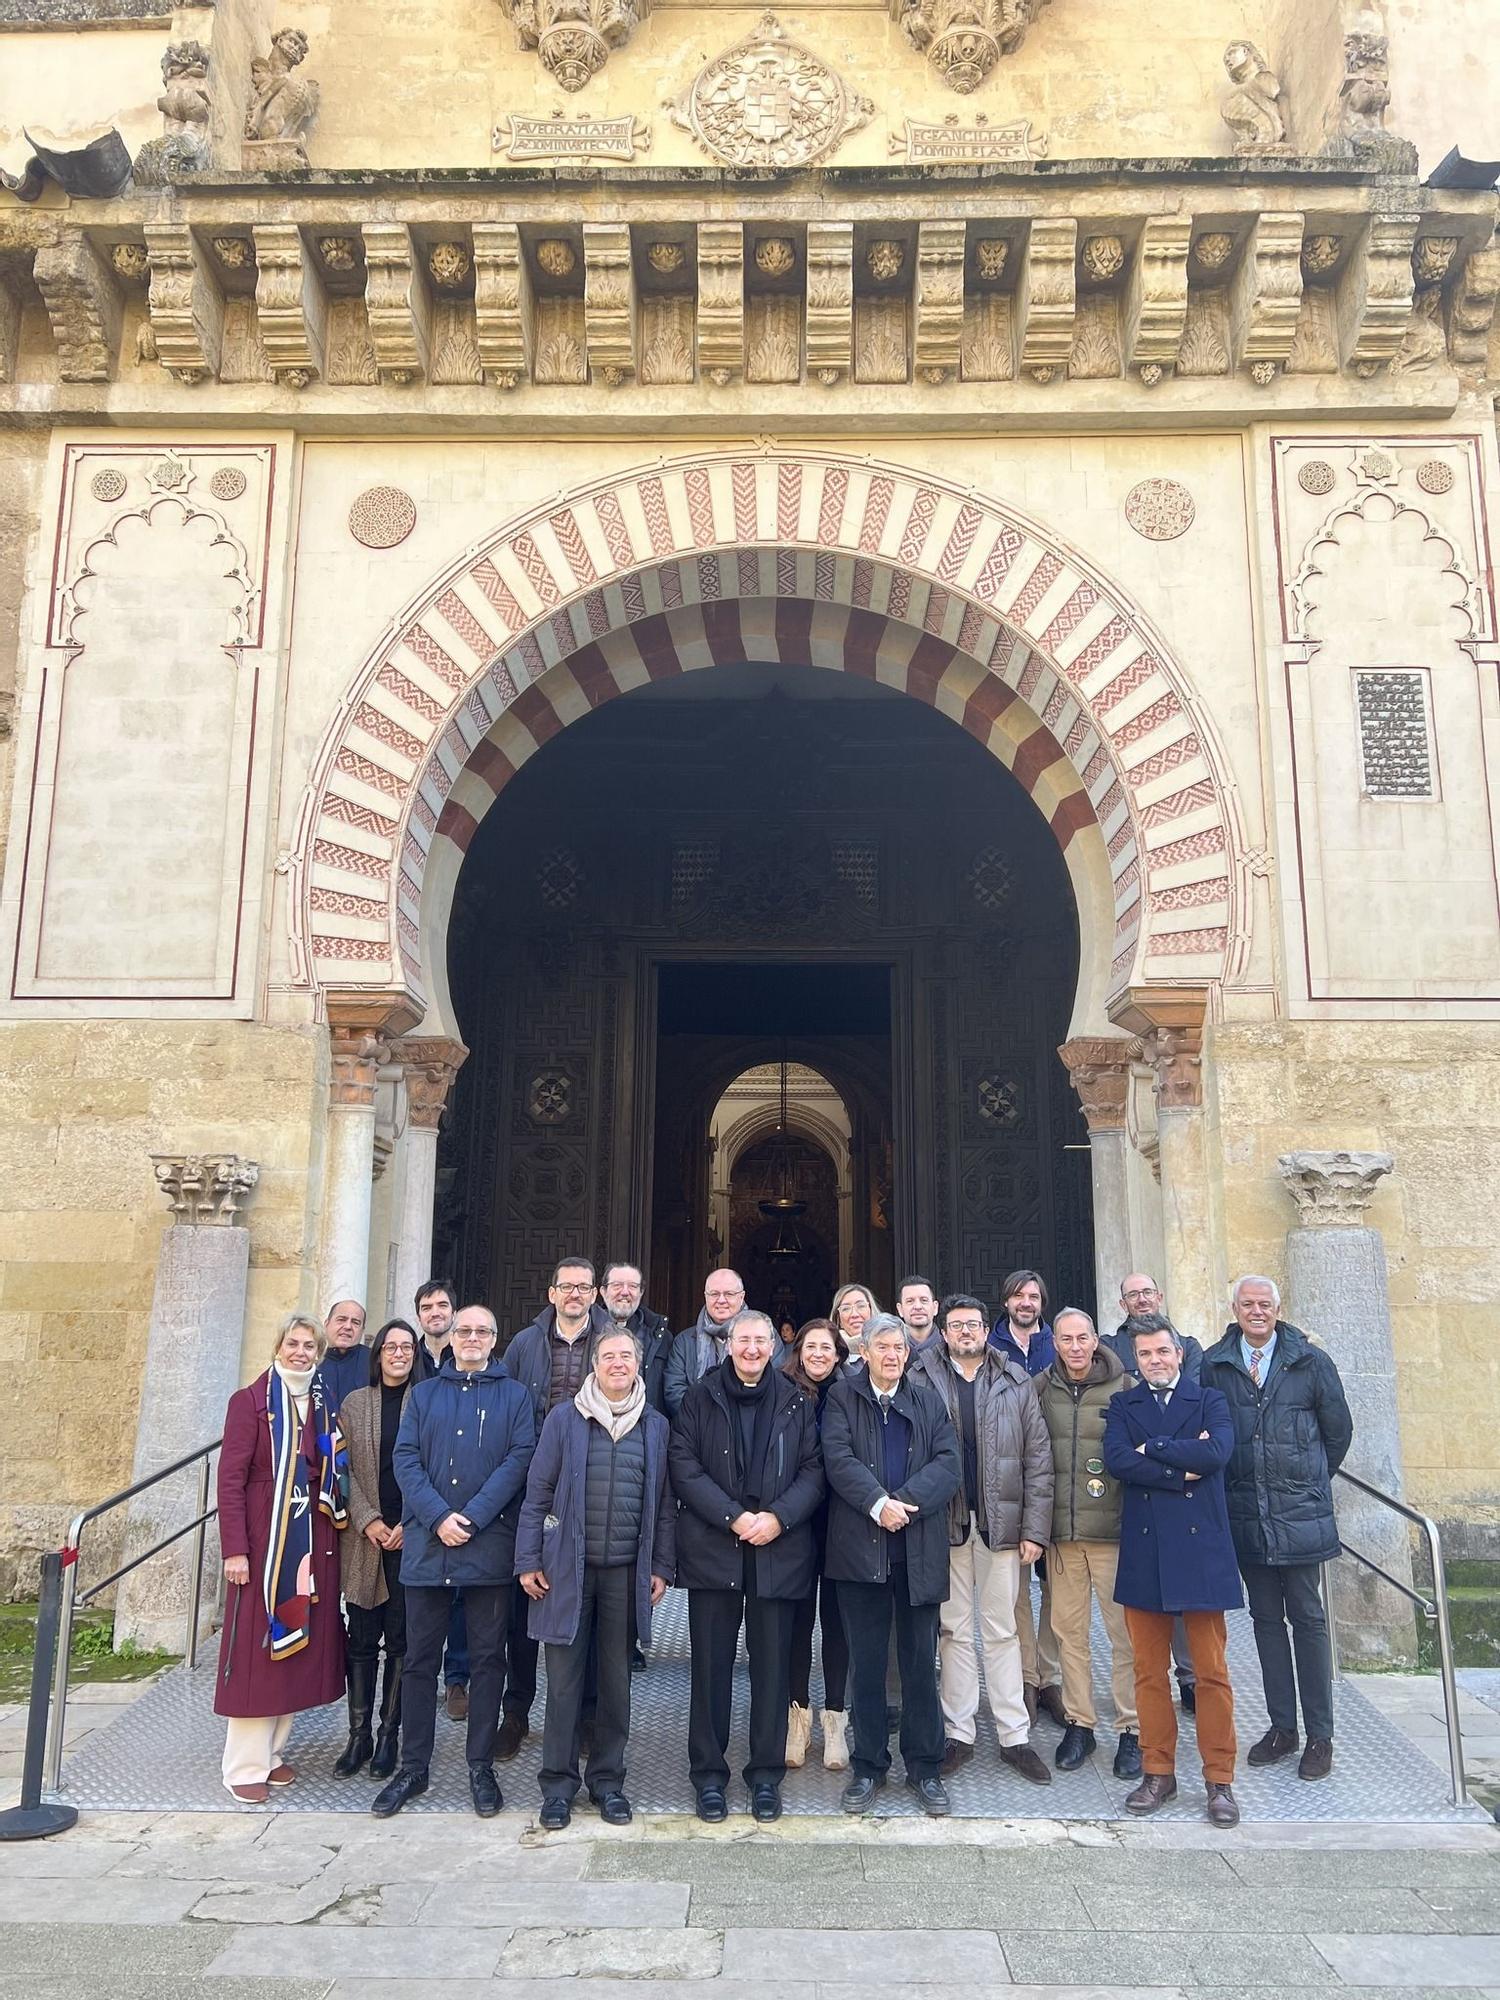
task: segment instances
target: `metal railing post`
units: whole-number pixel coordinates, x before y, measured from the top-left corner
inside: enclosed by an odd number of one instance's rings
[[[1323,1602],[1328,1639],[1332,1676],[1335,1680],[1341,1677],[1341,1664],[1334,1608],[1333,1580],[1331,1564],[1325,1560],[1320,1566],[1320,1585]]]
[[[198,1498],[198,1522],[192,1544],[192,1578],[189,1608],[189,1620],[185,1650],[186,1663],[189,1669],[195,1668],[197,1664],[209,1493],[209,1475],[210,1455],[205,1453],[200,1468]]]
[[[52,1700],[45,1755],[44,1784],[47,1791],[56,1792],[60,1785],[77,1586],[78,1537],[83,1522],[76,1517],[69,1529],[65,1546],[59,1557],[62,1571],[61,1596]]]
[[[18,1806],[0,1812],[0,1842],[46,1837],[66,1830],[75,1824],[79,1815],[73,1807],[56,1802],[43,1803],[41,1795],[50,1695],[63,1585],[63,1557],[55,1550],[43,1556],[20,1799]]]
[[[1467,1803],[1466,1780],[1458,1703],[1459,1697],[1448,1598],[1439,1531],[1431,1520],[1423,1516],[1422,1525],[1428,1541],[1434,1581],[1434,1598],[1441,1678],[1443,1689],[1452,1786],[1452,1802],[1459,1807]]]

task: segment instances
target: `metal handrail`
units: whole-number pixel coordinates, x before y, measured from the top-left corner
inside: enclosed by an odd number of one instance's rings
[[[1434,1520],[1349,1471],[1340,1467],[1335,1476],[1421,1529],[1427,1541],[1433,1577],[1433,1593],[1430,1598],[1392,1575],[1366,1554],[1340,1541],[1341,1552],[1377,1575],[1417,1606],[1426,1620],[1436,1628],[1449,1755],[1453,1805],[1462,1806],[1468,1803],[1458,1700],[1456,1665],[1440,1532]],[[1334,1654],[1334,1672],[1339,1671],[1327,1564],[1323,1566],[1328,1626]]]
[[[68,1697],[74,1622],[78,1605],[87,1605],[117,1581],[190,1533],[193,1537],[191,1584],[184,1653],[189,1668],[197,1663],[207,1525],[218,1513],[210,1503],[211,1459],[222,1443],[222,1436],[76,1514],[70,1522],[61,1554],[61,1604],[43,1767],[44,1788],[54,1795],[59,1789]],[[195,1465],[199,1466],[197,1514],[81,1593],[78,1588],[78,1573],[83,1533],[88,1526],[149,1489]]]

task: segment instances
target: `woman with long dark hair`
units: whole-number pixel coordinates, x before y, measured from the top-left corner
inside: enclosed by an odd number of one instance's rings
[[[792,1635],[787,1764],[799,1768],[804,1764],[812,1733],[811,1673],[814,1624],[821,1624],[823,1703],[819,1717],[824,1741],[824,1767],[834,1771],[848,1768],[845,1704],[848,1663],[847,1639],[837,1601],[837,1586],[822,1573],[829,1514],[826,1494],[812,1520],[818,1574],[812,1593],[797,1606]],[[820,1431],[828,1390],[848,1364],[848,1345],[829,1319],[813,1318],[803,1324],[791,1343],[784,1372],[813,1402]]]

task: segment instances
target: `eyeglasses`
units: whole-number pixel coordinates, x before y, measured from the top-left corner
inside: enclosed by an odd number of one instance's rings
[[[1156,1287],[1145,1287],[1125,1291],[1121,1294],[1125,1302],[1140,1301],[1160,1296]]]
[[[558,1283],[552,1288],[564,1294],[576,1294],[581,1295],[596,1289],[592,1283]]]
[[[963,1333],[968,1332],[983,1332],[987,1331],[985,1323],[979,1320],[966,1320],[954,1321],[950,1319],[946,1323],[948,1331]]]
[[[744,1296],[743,1289],[733,1291],[710,1291],[705,1294],[706,1303],[728,1303]]]

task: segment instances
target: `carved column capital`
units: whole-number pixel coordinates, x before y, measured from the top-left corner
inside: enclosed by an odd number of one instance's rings
[[[1132,1037],[1079,1037],[1062,1044],[1057,1050],[1080,1100],[1090,1133],[1124,1130],[1132,1061],[1139,1059],[1140,1043]]]
[[[1385,1153],[1338,1150],[1290,1152],[1279,1157],[1276,1166],[1298,1211],[1298,1223],[1305,1227],[1362,1226],[1377,1180],[1393,1171],[1393,1157]]]
[[[373,1109],[380,1066],[389,1060],[389,1040],[415,1024],[416,1011],[408,996],[397,991],[327,993],[326,1002],[332,1054],[331,1105]]]
[[[1200,1107],[1202,1100],[1201,1063],[1202,1037],[1207,1005],[1207,987],[1131,987],[1116,996],[1109,1006],[1110,1019],[1118,1026],[1140,1036],[1142,1059],[1155,1071],[1157,1104],[1162,1110]]]
[[[410,1125],[419,1130],[437,1130],[454,1081],[470,1051],[460,1042],[448,1038],[402,1037],[390,1044],[390,1059],[403,1065]]]
[[[150,1155],[158,1185],[169,1201],[174,1223],[181,1226],[234,1226],[244,1200],[258,1183],[259,1165],[238,1155]]]

